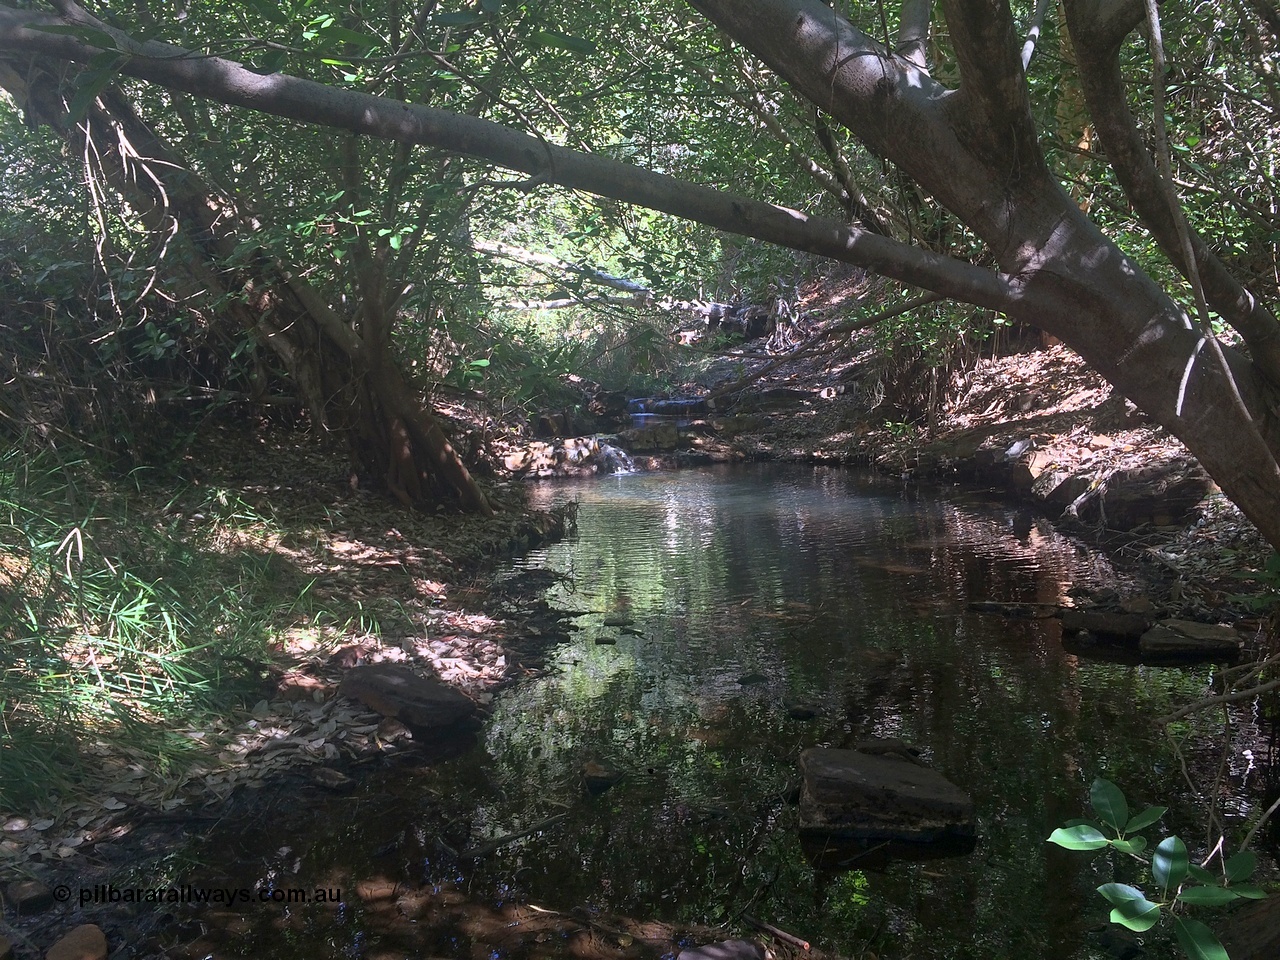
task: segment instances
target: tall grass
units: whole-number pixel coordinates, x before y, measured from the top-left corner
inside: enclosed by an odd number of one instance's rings
[[[31,454],[14,445],[0,457],[0,810],[37,810],[83,792],[99,772],[103,752],[145,759],[150,772],[163,776],[188,762],[195,740],[174,733],[239,706],[261,688],[270,640],[290,621],[308,586],[300,573],[282,567],[263,539],[272,532],[272,523],[233,496],[211,491],[177,509],[105,481],[90,461]]]

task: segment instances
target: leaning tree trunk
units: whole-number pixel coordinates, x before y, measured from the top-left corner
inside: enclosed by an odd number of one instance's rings
[[[492,508],[444,433],[439,422],[414,391],[389,353],[390,317],[376,325],[379,348],[373,352],[299,272],[260,253],[248,266],[225,269],[242,235],[253,231],[236,205],[192,169],[137,114],[117,89],[104,90],[80,125],[69,122],[57,77],[34,67],[19,71],[0,63],[0,82],[29,117],[56,130],[80,154],[88,137],[99,174],[134,211],[141,222],[157,237],[176,226],[175,239],[189,256],[168,258],[163,267],[173,273],[179,293],[195,304],[201,299],[218,301],[236,327],[251,332],[280,359],[317,425],[346,434],[354,457],[369,475],[408,505],[419,506],[434,498],[453,496],[465,509],[492,514]],[[220,317],[204,314],[205,323],[216,326]]]
[[[1038,141],[1011,11],[1004,0],[942,0],[962,82],[952,91],[852,26],[820,0],[688,0],[696,7],[953,212],[990,246],[1001,269],[997,272],[938,255],[856,228],[679,181],[599,156],[583,154],[479,120],[277,74],[266,78],[230,61],[196,56],[164,43],[138,42],[63,1],[72,21],[90,24],[128,54],[121,72],[224,102],[405,143],[427,144],[529,173],[536,178],[685,217],[721,229],[848,262],[1038,326],[1075,349],[1124,394],[1180,438],[1272,544],[1280,548],[1280,408],[1271,345],[1277,321],[1245,300],[1228,318],[1255,349],[1252,357],[1220,346],[1070,201],[1048,169]],[[70,35],[38,29],[69,22],[0,5],[0,49],[88,62],[100,51]],[[1142,8],[1136,0],[1102,4],[1066,0],[1069,7],[1101,19]],[[1229,299],[1226,286],[1205,293]]]

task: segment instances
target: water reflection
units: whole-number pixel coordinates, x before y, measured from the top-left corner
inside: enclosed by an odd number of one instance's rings
[[[340,840],[311,841],[309,869],[348,876],[373,868],[365,850],[394,848],[392,872],[400,882],[440,889],[458,885],[494,905],[524,902],[712,924],[749,912],[834,951],[856,956],[869,945],[879,957],[1090,957],[1084,925],[1097,918],[1087,862],[1045,845],[1050,830],[1081,813],[1085,785],[1104,773],[1136,795],[1167,801],[1173,788],[1149,719],[1202,684],[1203,674],[1079,662],[1062,650],[1057,620],[1006,620],[967,611],[969,600],[1057,603],[1074,582],[1115,580],[1106,561],[1017,509],[901,489],[841,471],[761,466],[547,484],[533,491],[539,506],[578,499],[578,537],[525,558],[520,568],[547,567],[568,576],[552,593],[566,609],[582,611],[575,640],[552,653],[549,675],[503,694],[475,753],[425,774],[372,783]],[[799,846],[793,805],[797,756],[807,746],[844,744],[867,736],[898,737],[921,748],[923,759],[974,796],[979,822],[977,851],[960,859],[890,864],[882,873],[815,872]],[[471,956],[499,941],[448,913],[420,923],[418,944]],[[471,863],[457,851],[520,832],[562,813],[564,817]],[[569,956],[579,947],[552,935],[509,950],[528,956]],[[597,794],[583,784],[586,763],[618,773],[619,783]],[[348,924],[396,937],[371,908]],[[412,830],[413,823],[450,824],[454,834]]]

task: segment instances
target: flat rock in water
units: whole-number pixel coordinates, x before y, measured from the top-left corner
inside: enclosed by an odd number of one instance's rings
[[[974,805],[968,794],[934,770],[900,756],[834,748],[812,748],[801,753],[800,764],[803,783],[799,807],[801,831],[856,839],[925,843],[951,838],[972,838],[975,832]]]
[[[729,940],[681,950],[676,960],[765,960],[765,952],[761,946],[751,941],[741,940]]]
[[[801,702],[788,702],[785,706],[788,716],[793,719],[801,721],[806,721],[813,720],[821,714],[821,710],[817,706]]]
[[[421,676],[408,667],[392,663],[380,663],[354,668],[347,673],[340,686],[340,694],[359,701],[383,716],[396,718],[413,731],[415,739],[433,740],[470,732],[478,726],[478,709],[475,703],[459,691],[435,678]]]
[[[1168,619],[1159,622],[1140,637],[1139,648],[1143,655],[1164,658],[1192,660],[1234,659],[1239,655],[1242,644],[1241,636],[1231,627],[1176,619]]]
[[[1151,627],[1151,620],[1140,614],[1099,610],[1080,610],[1068,608],[1062,610],[1062,625],[1065,632],[1087,632],[1104,638],[1136,640]]]

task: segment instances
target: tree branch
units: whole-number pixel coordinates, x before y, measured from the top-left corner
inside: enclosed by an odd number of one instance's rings
[[[1044,176],[1048,171],[1039,145],[1013,19],[1006,0],[944,0],[943,5],[960,69],[962,102],[975,116],[957,118],[975,144],[981,144],[990,158],[1001,158],[1011,181]]]
[[[931,0],[903,0],[901,9],[896,48],[897,54],[905,59],[923,72],[928,73],[927,53],[930,30],[932,6]]]
[[[486,121],[422,106],[391,101],[281,74],[263,76],[235,62],[195,54],[181,48],[154,41],[140,43],[103,23],[93,28],[109,35],[125,58],[120,72],[193,94],[303,122],[353,131],[374,137],[435,146],[530,174],[536,182],[551,182],[679,216],[730,232],[839,260],[973,304],[1007,312],[1019,308],[1034,310],[1025,282],[829,220],[817,219],[796,210],[739,197],[611,160],[566,149]],[[0,50],[10,54],[37,53],[80,62],[92,60],[102,50],[72,35],[49,33],[37,28],[66,25],[58,17],[0,6]]]
[[[1184,254],[1179,234],[1177,213],[1170,205],[1160,176],[1128,105],[1117,46],[1104,47],[1107,26],[1088,19],[1088,8],[1099,5],[1069,0],[1064,5],[1075,49],[1082,90],[1109,161],[1127,197],[1167,257],[1186,278],[1192,275],[1192,265]],[[1239,282],[1194,229],[1189,231],[1192,255],[1199,272],[1208,305],[1243,336],[1257,369],[1272,383],[1280,386],[1280,324],[1264,304]],[[1140,0],[1136,5],[1140,18],[1144,11]]]

